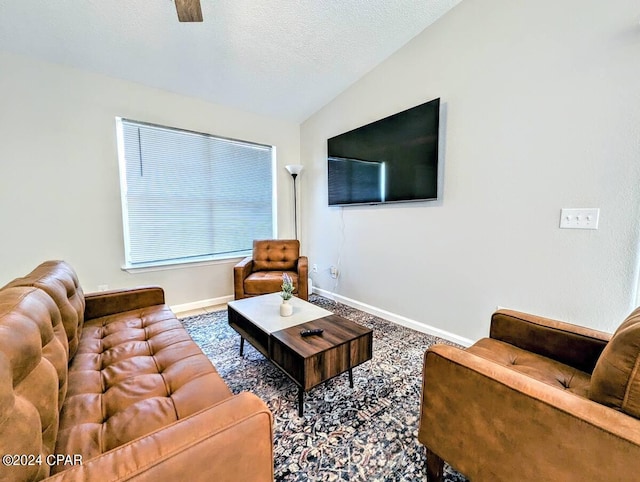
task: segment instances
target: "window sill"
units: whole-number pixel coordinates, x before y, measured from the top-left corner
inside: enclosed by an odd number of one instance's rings
[[[178,269],[224,264],[235,264],[251,254],[248,250],[246,254],[241,254],[231,257],[217,258],[213,259],[189,261],[173,262],[162,264],[155,263],[151,264],[142,264],[134,266],[125,265],[121,266],[121,270],[131,273],[140,273]]]

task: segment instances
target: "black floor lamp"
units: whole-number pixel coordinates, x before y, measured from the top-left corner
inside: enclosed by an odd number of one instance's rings
[[[296,179],[302,170],[304,166],[297,164],[299,165],[286,165],[285,167],[291,175],[293,179],[294,189],[294,218],[295,234],[295,238],[298,239],[297,218],[297,204],[296,183]]]

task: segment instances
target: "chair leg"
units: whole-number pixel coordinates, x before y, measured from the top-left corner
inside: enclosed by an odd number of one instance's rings
[[[433,452],[427,447],[425,447],[426,451],[426,466],[427,478],[428,482],[442,482],[443,478],[444,460],[437,455]]]

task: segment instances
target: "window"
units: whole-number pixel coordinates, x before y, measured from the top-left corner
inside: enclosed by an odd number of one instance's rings
[[[251,251],[253,239],[266,239],[275,237],[274,165],[275,147],[266,146],[116,118],[117,127],[125,250],[125,268],[166,265],[243,256]]]

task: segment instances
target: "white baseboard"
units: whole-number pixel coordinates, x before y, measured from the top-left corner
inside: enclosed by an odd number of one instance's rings
[[[174,313],[186,312],[188,311],[195,310],[212,306],[220,305],[228,303],[229,301],[233,301],[234,297],[233,295],[229,295],[216,298],[206,299],[193,302],[170,306],[170,307]]]
[[[470,339],[459,336],[455,334],[408,318],[340,295],[334,293],[317,287],[313,287],[312,292],[368,313],[412,329],[448,340],[466,347],[471,346],[474,342]],[[208,299],[177,305],[173,305],[170,307],[174,313],[186,312],[212,306],[225,304],[234,299],[233,294],[221,297]]]
[[[326,290],[314,287],[313,292],[325,297],[387,320],[412,329],[448,340],[466,347],[471,346],[474,342],[471,340],[432,326],[424,324],[397,314],[339,295]]]

